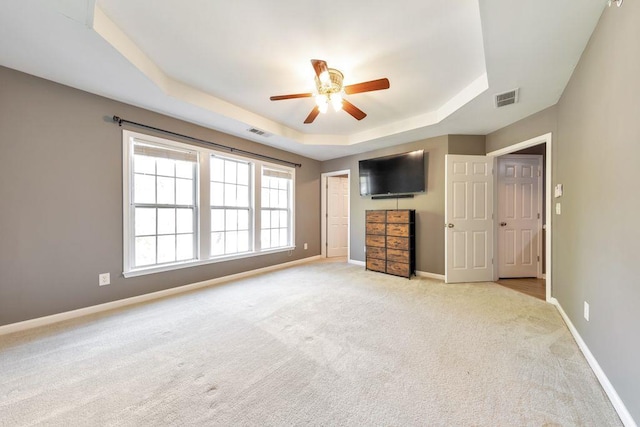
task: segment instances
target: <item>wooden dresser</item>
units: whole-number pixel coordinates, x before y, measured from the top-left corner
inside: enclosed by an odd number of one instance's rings
[[[415,276],[415,210],[367,210],[366,215],[366,269],[406,277]]]

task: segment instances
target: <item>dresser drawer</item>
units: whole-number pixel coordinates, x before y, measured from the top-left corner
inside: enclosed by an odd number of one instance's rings
[[[370,223],[366,223],[366,234],[380,235],[384,235],[386,230],[385,224],[383,223],[379,223],[374,222]]]
[[[394,249],[409,250],[409,238],[405,237],[398,237],[390,236],[386,238],[387,242],[386,247],[389,249]],[[367,236],[368,240],[369,236]],[[367,245],[369,245],[368,242]]]
[[[409,263],[409,252],[405,250],[389,249],[386,252],[386,258],[390,261],[396,262]]]
[[[380,247],[384,248],[386,244],[386,238],[384,235],[380,236],[376,235],[367,235],[366,238],[366,246]]]
[[[367,257],[366,266],[367,269],[370,270],[382,272],[385,272],[386,263],[385,260],[376,259]]]
[[[390,236],[395,236],[408,237],[409,235],[409,224],[388,223],[387,225],[386,223],[386,234]]]
[[[409,211],[405,210],[403,211],[387,211],[386,214],[386,222],[393,223],[409,223]]]
[[[384,223],[386,218],[385,211],[366,211],[366,221],[369,222],[379,222]]]
[[[366,253],[367,258],[384,259],[382,260],[386,259],[387,253],[386,249],[381,247],[367,247],[366,252]]]
[[[397,262],[394,262],[388,261],[386,267],[386,272],[392,274],[407,277],[409,277],[409,264]]]

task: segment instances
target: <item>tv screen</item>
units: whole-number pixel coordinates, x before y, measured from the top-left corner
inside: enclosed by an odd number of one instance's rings
[[[361,196],[378,195],[388,195],[418,193],[425,191],[425,178],[424,149],[415,151],[382,157],[364,160],[359,161],[359,169],[360,191]]]

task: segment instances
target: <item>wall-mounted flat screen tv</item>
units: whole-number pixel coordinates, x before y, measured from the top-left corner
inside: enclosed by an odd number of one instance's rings
[[[359,172],[360,192],[361,196],[390,195],[411,194],[425,192],[425,175],[424,150],[418,150],[416,151],[359,161]]]

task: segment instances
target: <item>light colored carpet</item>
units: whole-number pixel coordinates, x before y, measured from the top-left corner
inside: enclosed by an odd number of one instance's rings
[[[615,426],[621,423],[554,306],[491,283],[448,285],[421,277],[409,280],[366,271],[361,267],[340,263],[313,263],[117,311],[16,334],[0,337],[0,425],[245,425],[526,426]]]

